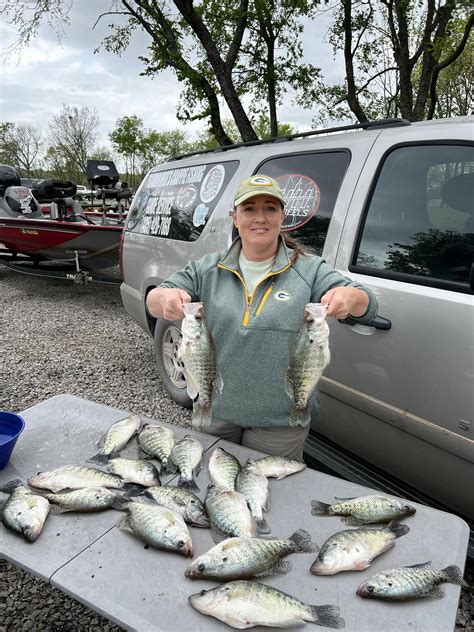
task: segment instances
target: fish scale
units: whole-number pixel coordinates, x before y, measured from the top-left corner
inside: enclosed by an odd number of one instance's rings
[[[142,450],[150,456],[158,458],[162,465],[162,469],[166,469],[174,444],[174,433],[169,429],[164,427],[149,424],[145,426],[138,436],[138,443]]]

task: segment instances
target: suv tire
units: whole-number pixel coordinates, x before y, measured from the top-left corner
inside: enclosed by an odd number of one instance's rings
[[[192,408],[192,401],[188,395],[186,387],[186,381],[184,373],[184,366],[182,362],[178,357],[178,349],[181,336],[180,321],[169,321],[162,319],[158,319],[156,323],[154,334],[154,352],[158,370],[162,380],[164,387],[174,401],[185,407]]]

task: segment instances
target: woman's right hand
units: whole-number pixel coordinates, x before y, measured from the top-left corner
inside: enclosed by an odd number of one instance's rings
[[[162,288],[158,287],[150,291],[146,299],[147,308],[150,314],[158,318],[163,318],[167,320],[182,320],[184,317],[183,305],[191,302],[191,296],[184,290],[177,288]]]

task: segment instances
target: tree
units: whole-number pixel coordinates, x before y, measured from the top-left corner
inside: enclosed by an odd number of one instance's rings
[[[143,120],[135,115],[127,116],[117,119],[115,129],[109,134],[109,138],[115,151],[124,158],[126,167],[126,179],[134,186],[136,171],[137,156],[141,154],[143,148],[142,145],[145,135],[145,131],[143,127]]]
[[[335,52],[343,51],[346,73],[345,85],[326,86],[320,83],[311,94],[312,98],[321,98],[328,110],[336,113],[338,118],[343,118],[352,112],[360,123],[381,116],[401,116],[412,121],[433,118],[437,101],[437,87],[440,81],[440,73],[454,63],[465,50],[474,21],[469,5],[463,0],[342,0],[334,11],[331,32],[331,42]]]
[[[99,126],[99,117],[97,111],[86,106],[79,108],[64,104],[61,113],[53,117],[53,120],[49,127],[52,144],[59,155],[60,161],[63,165],[69,165],[79,176],[79,180],[86,176],[86,166],[88,157],[93,153]]]
[[[41,155],[42,137],[41,131],[30,125],[17,125],[10,122],[0,123],[0,161],[4,163],[10,164],[18,169],[23,177],[33,177],[38,175],[39,163],[39,159]]]
[[[140,164],[141,178],[145,175],[147,171],[157,164],[163,162],[171,157],[193,151],[193,146],[184,132],[180,130],[177,129],[169,131],[159,132],[149,129],[142,139],[140,150]]]

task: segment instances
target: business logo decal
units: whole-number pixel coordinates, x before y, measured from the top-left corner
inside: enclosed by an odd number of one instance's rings
[[[283,193],[285,200],[285,215],[281,230],[288,231],[298,228],[308,222],[318,211],[320,204],[320,189],[317,183],[310,178],[300,174],[288,174],[277,178]]]

